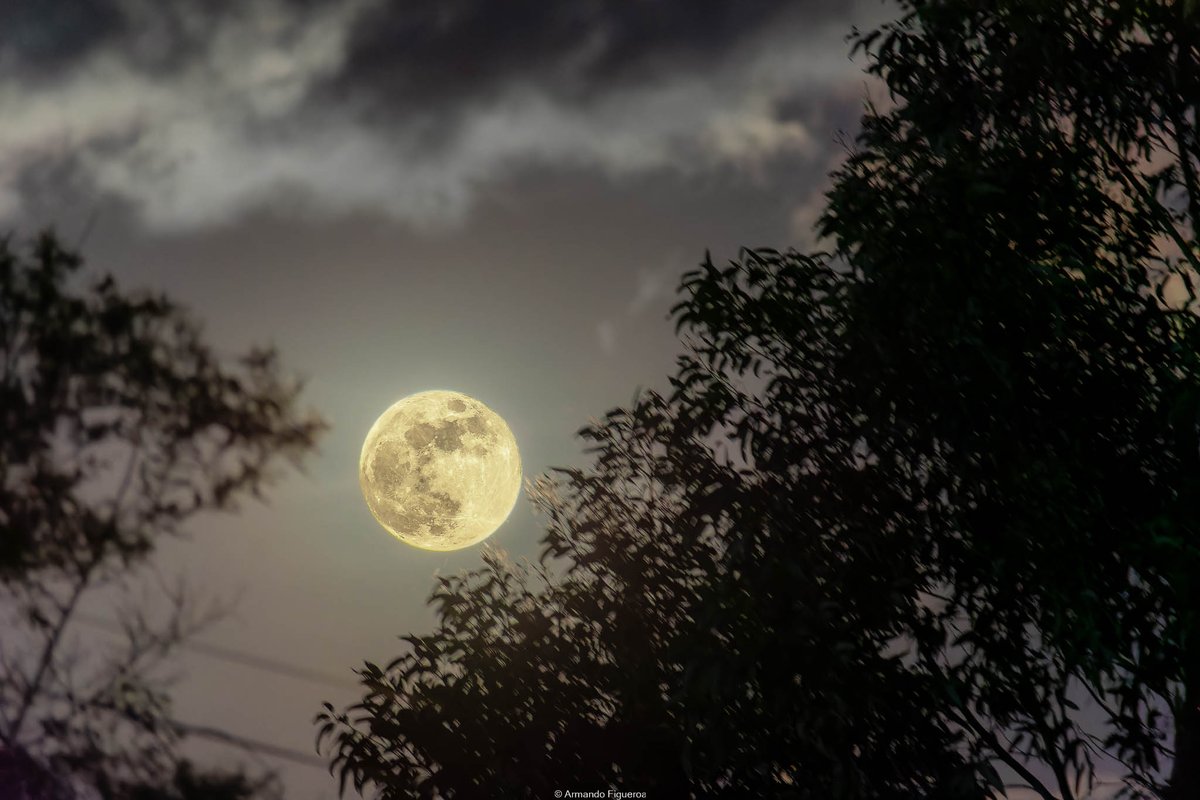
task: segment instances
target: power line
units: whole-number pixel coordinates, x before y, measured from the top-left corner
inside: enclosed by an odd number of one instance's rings
[[[358,687],[356,682],[316,670],[296,666],[255,654],[201,642],[183,641],[174,645],[210,657],[249,667],[290,677],[340,687]],[[181,735],[208,739],[245,750],[328,771],[328,764],[318,756],[288,747],[228,732],[214,727],[165,718],[163,721]],[[74,618],[85,625],[110,633],[123,635],[127,632],[123,627],[109,620],[76,610]],[[119,709],[103,704],[97,705],[115,712]]]
[[[181,736],[192,736],[205,738],[267,756],[283,759],[312,767],[328,768],[328,764],[318,756],[295,749],[232,733],[215,727],[185,722],[168,717],[156,718]],[[122,709],[110,702],[102,701],[91,701],[91,706],[124,716],[137,722],[143,721],[141,716],[126,709]]]
[[[209,739],[268,756],[287,760],[304,765],[327,770],[329,765],[317,756],[294,749],[231,733],[212,727],[193,724],[172,719],[167,721],[180,735],[195,736]]]
[[[281,675],[340,688],[357,688],[359,684],[355,681],[317,670],[290,664],[263,656],[203,642],[185,640],[176,645],[181,649],[186,649],[213,658]],[[105,619],[82,612],[76,612],[75,618],[84,624],[116,634],[123,634],[127,631],[121,626]]]

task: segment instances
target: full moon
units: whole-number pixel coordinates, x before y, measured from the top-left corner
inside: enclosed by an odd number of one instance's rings
[[[453,391],[427,391],[405,397],[384,411],[366,435],[359,462],[359,482],[368,507],[380,524],[399,540],[426,550],[449,551],[474,545],[491,535],[507,518],[519,495],[522,472],[516,440],[503,419],[480,401]]]

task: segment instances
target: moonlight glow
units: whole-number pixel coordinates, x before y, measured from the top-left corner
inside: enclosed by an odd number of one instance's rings
[[[520,492],[521,468],[516,440],[504,420],[482,403],[458,392],[428,391],[403,398],[384,412],[368,432],[360,457],[359,480],[367,505],[381,525],[400,540],[423,549],[446,551],[472,546],[488,537],[506,520]]]

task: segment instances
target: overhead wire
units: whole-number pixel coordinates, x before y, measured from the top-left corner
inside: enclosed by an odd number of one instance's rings
[[[166,722],[182,735],[187,735],[214,740],[267,756],[283,759],[308,766],[328,769],[329,764],[315,755],[291,748],[228,732],[217,728],[189,723],[174,719],[170,719]]]
[[[358,682],[322,671],[296,665],[240,650],[198,641],[184,640],[175,645],[180,649],[187,650],[213,658],[289,677],[339,688],[358,688]],[[125,629],[118,624],[97,616],[77,611],[74,618],[89,626],[115,634],[125,634]]]
[[[185,722],[168,716],[157,716],[154,721],[164,725],[180,736],[194,736],[208,739],[266,756],[284,759],[307,766],[327,768],[327,763],[318,756],[292,748],[233,733],[211,726]],[[145,719],[137,713],[119,706],[109,701],[92,701],[92,707],[115,713],[137,722],[145,723]]]
[[[177,643],[177,647],[216,659],[288,677],[340,688],[351,688],[359,686],[356,682],[317,670],[297,666],[256,654],[203,642],[187,640]],[[246,750],[308,766],[328,769],[328,763],[315,755],[284,746],[228,732],[218,728],[168,718],[166,722],[182,735],[189,735],[220,742]],[[113,634],[125,634],[126,630],[121,625],[92,614],[77,611],[74,618],[82,624]]]

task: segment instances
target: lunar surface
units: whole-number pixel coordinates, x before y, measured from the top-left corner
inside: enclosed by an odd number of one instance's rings
[[[372,426],[363,445],[359,468],[360,486],[369,509],[382,526],[400,540],[419,548],[441,551],[455,550],[476,544],[491,535],[507,518],[519,494],[522,474],[518,449],[514,436],[502,418],[484,404],[464,394],[448,391],[428,391],[405,397],[386,410]]]

